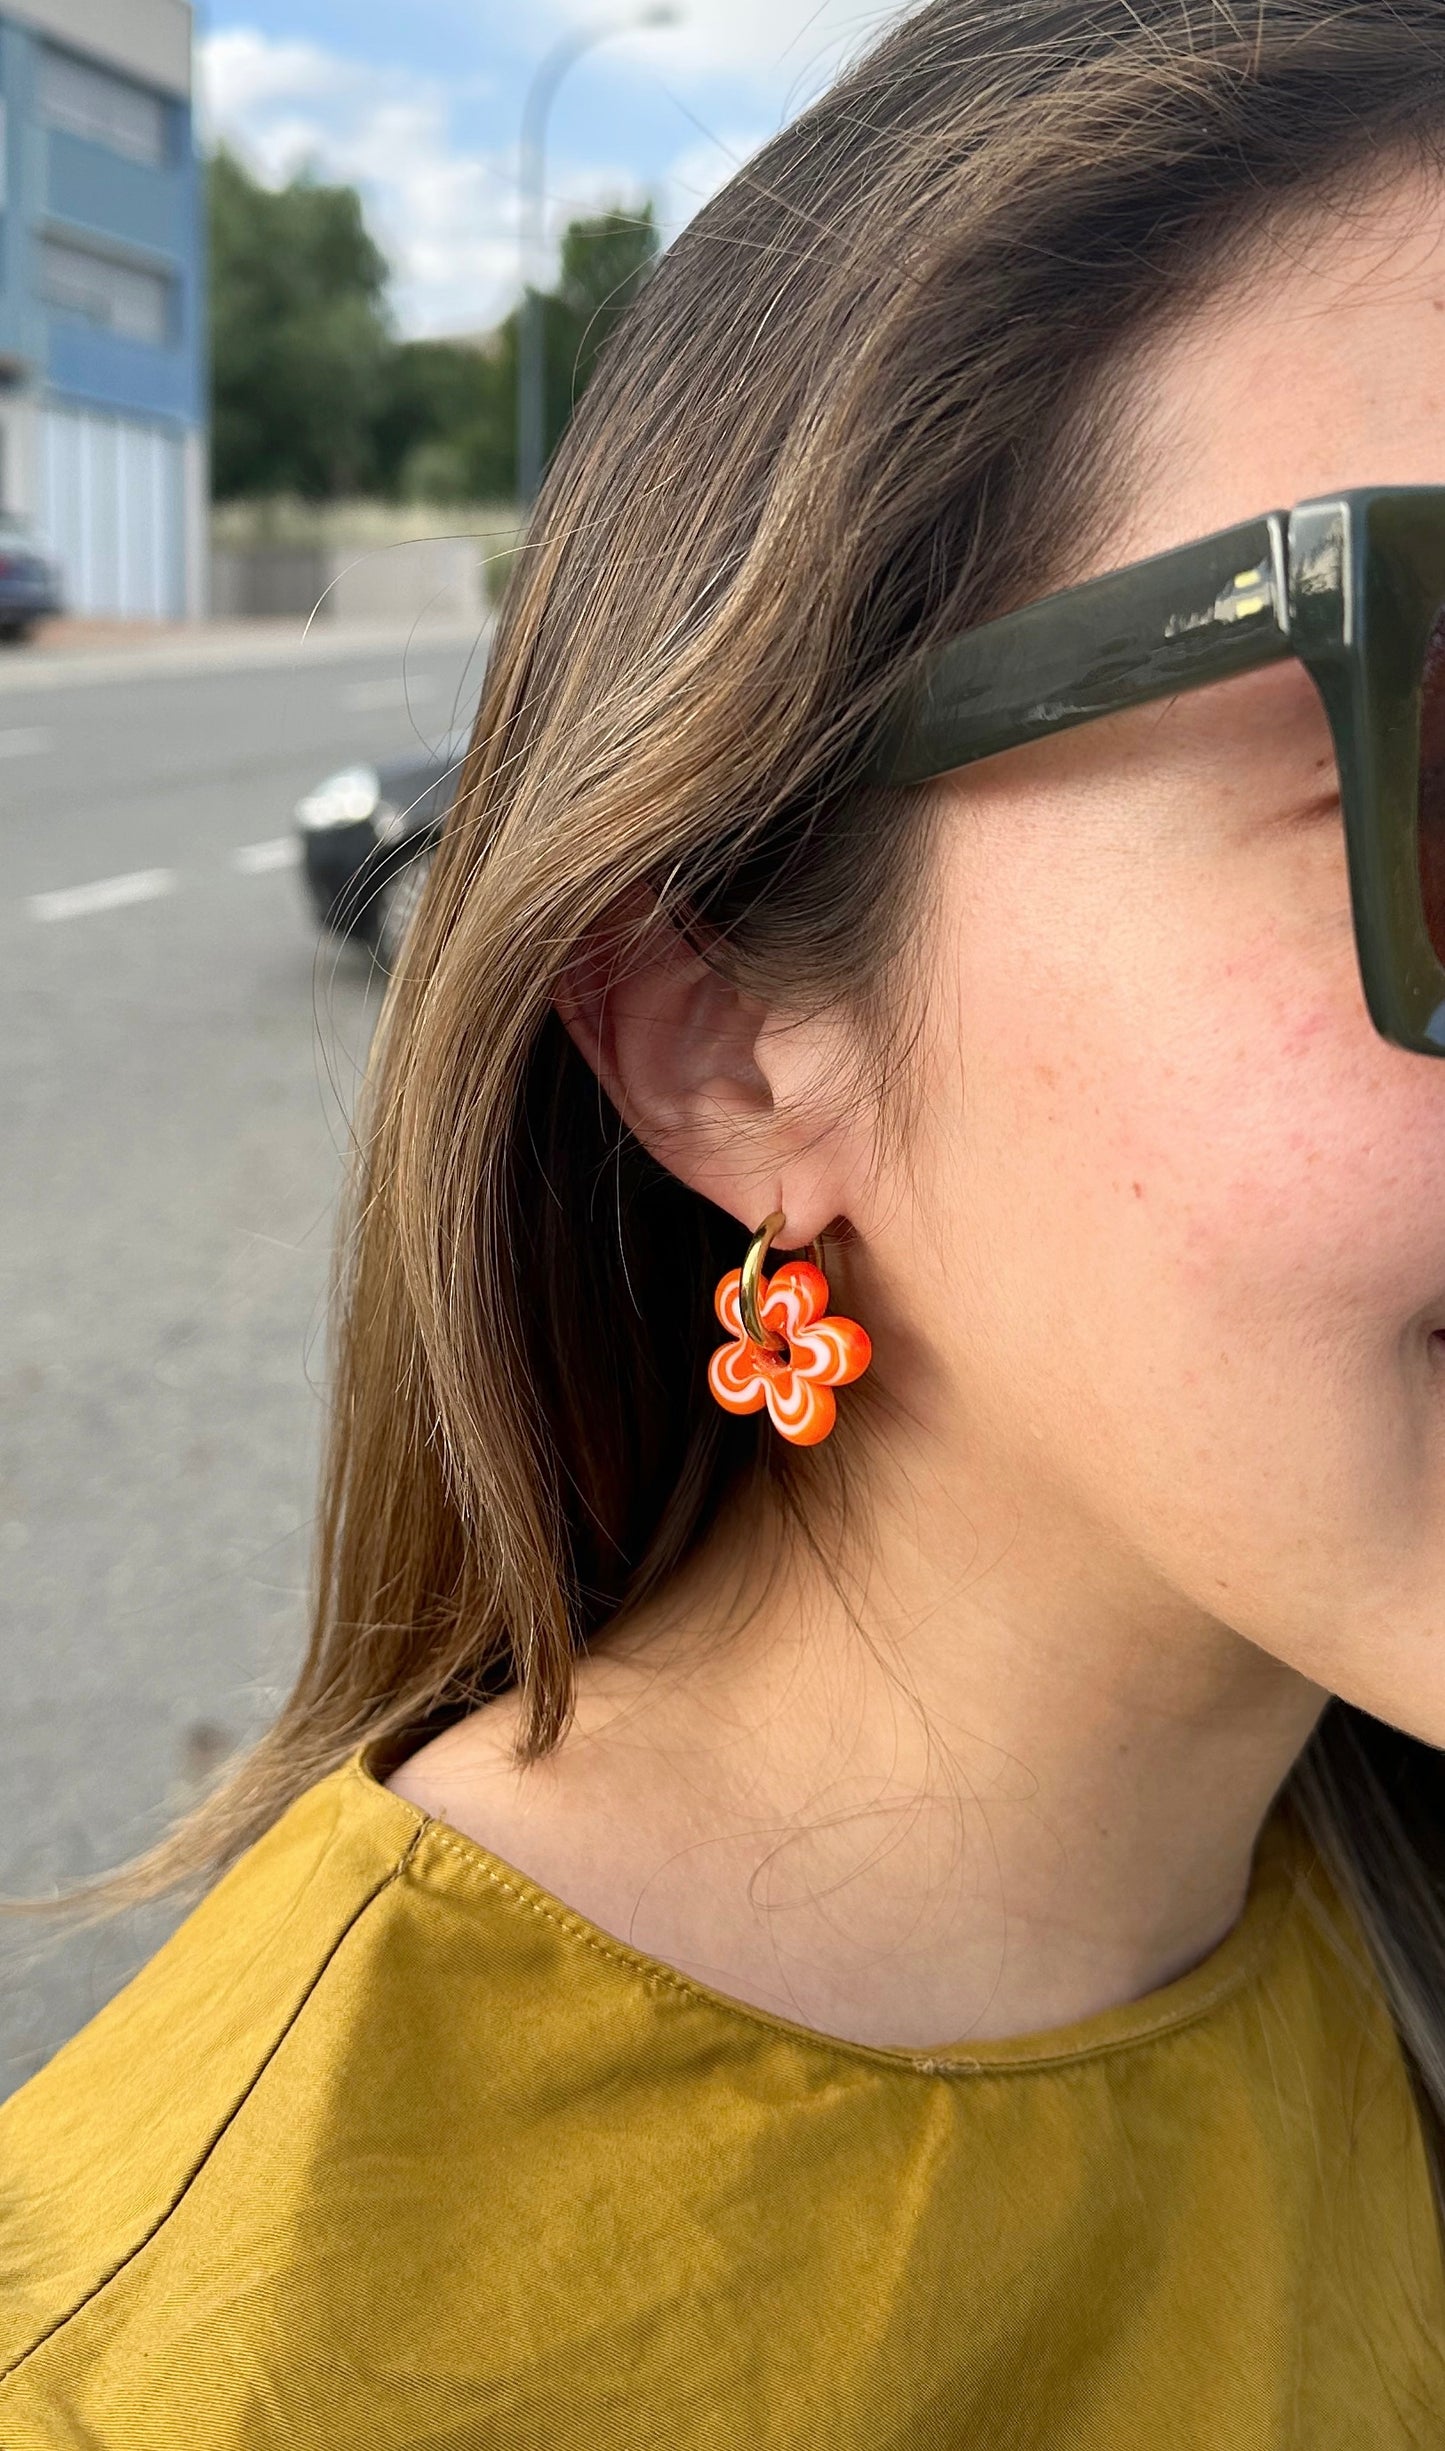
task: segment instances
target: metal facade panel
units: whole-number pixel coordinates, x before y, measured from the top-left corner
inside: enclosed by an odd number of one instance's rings
[[[0,218],[0,352],[11,374],[83,405],[146,418],[176,418],[202,427],[206,423],[204,202],[188,107],[182,98],[159,99],[169,132],[164,161],[148,164],[105,142],[50,123],[45,110],[46,43],[12,0],[0,0],[0,86],[6,117],[6,190]],[[174,314],[166,337],[146,343],[128,342],[96,321],[50,308],[44,296],[44,247],[47,239],[78,243],[163,275],[174,284]],[[86,23],[105,19],[114,53],[113,0],[83,0]],[[82,46],[92,56],[106,48],[98,41]]]
[[[54,542],[72,609],[101,616],[182,617],[205,606],[207,542],[204,199],[189,110],[191,11],[187,0],[0,0],[0,98],[5,114],[5,189],[0,204],[0,366],[7,383],[0,412],[6,506],[36,519]],[[113,311],[124,275],[162,277],[171,285],[163,330]],[[117,267],[111,286],[86,295],[56,278],[58,244]]]
[[[0,0],[0,90],[5,104],[6,146],[4,211],[0,213],[0,357],[23,372],[43,358],[46,323],[44,310],[34,296],[31,281],[32,224],[37,206],[37,171],[32,104],[35,47],[27,32],[4,15],[5,0]]]
[[[105,237],[118,246],[182,260],[192,245],[192,179],[188,148],[178,136],[173,159],[159,169],[133,162],[95,142],[54,127],[45,130],[44,204],[47,217]]]
[[[67,397],[77,404],[147,419],[170,418],[182,423],[194,421],[194,372],[182,353],[160,349],[99,328],[62,313],[54,313],[51,322],[47,388],[50,394]]]
[[[62,566],[67,605],[73,612],[108,618],[179,619],[185,614],[184,441],[172,428],[51,403],[41,413],[42,524]]]

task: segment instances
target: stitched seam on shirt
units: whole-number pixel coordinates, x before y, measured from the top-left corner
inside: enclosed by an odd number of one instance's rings
[[[1295,1884],[1283,1885],[1272,1914],[1241,1961],[1185,2007],[1167,2016],[1146,2018],[1099,2041],[1061,2052],[1045,2051],[1000,2063],[973,2059],[954,2052],[914,2054],[851,2041],[802,2027],[707,1990],[657,1962],[641,1962],[621,1944],[611,1945],[579,1917],[506,1879],[473,1845],[452,1837],[441,1823],[429,1823],[430,1841],[455,1856],[474,1873],[481,1873],[491,1885],[625,1972],[630,1977],[675,1991],[690,2001],[753,2026],[900,2072],[956,2077],[997,2077],[1065,2069],[1182,2031],[1246,1986],[1258,1970],[1282,1920]]]
[[[346,1921],[269,2048],[167,2204],[141,2238],[70,2307],[0,2373],[0,2390],[19,2374],[24,2365],[71,2323],[145,2251],[175,2214],[244,2107],[307,2006],[347,1938],[365,1914],[402,1875],[426,1828],[424,1822],[415,1830],[404,1851]]]

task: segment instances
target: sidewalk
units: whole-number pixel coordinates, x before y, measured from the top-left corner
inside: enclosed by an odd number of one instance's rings
[[[0,648],[0,695],[98,681],[283,665],[299,659],[321,666],[365,657],[486,641],[491,627],[453,621],[386,623],[317,622],[309,628],[297,618],[175,623],[108,622],[66,618],[46,623],[29,643]]]

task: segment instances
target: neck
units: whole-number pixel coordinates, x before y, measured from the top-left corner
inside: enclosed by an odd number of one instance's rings
[[[854,1546],[867,1565],[838,1565],[838,1533],[800,1541],[740,1510],[714,1536],[684,1577],[597,1656],[600,1686],[622,1697],[629,1740],[661,1745],[686,1794],[686,1878],[746,1891],[747,1911],[730,1922],[734,1950],[766,1944],[784,2014],[857,2039],[918,2047],[1047,2031],[1144,1995],[1189,1970],[1225,1936],[1242,1909],[1259,1828],[1325,1701],[1319,1688],[1167,1590],[1040,1494],[1028,1500],[924,1476],[917,1456],[869,1473],[870,1521]],[[649,1885],[654,1953],[668,1955],[686,1915]]]

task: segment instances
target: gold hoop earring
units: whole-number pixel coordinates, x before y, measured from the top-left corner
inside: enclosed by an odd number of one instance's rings
[[[739,1274],[739,1304],[743,1326],[750,1340],[765,1351],[778,1354],[786,1350],[786,1340],[767,1326],[762,1319],[759,1304],[762,1264],[785,1220],[785,1212],[774,1212],[766,1219],[751,1240]],[[815,1237],[808,1247],[809,1262],[823,1274],[823,1246],[821,1237]]]

